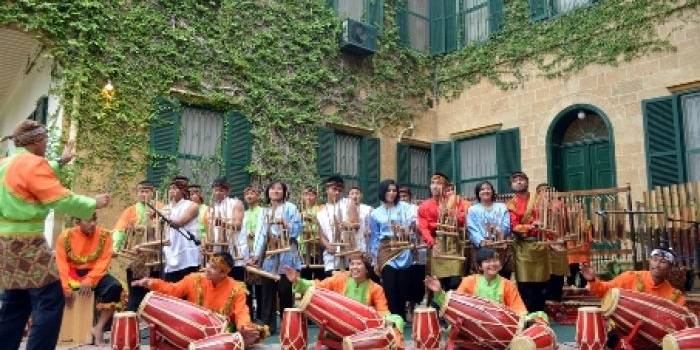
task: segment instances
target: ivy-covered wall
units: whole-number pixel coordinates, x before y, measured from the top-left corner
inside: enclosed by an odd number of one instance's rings
[[[395,18],[397,0],[385,0],[384,26],[379,39],[379,54],[363,59],[345,55],[338,51],[339,20],[322,0],[275,1],[265,0],[209,1],[198,0],[154,1],[103,1],[93,0],[50,2],[26,0],[4,2],[0,7],[0,25],[14,25],[31,32],[50,46],[49,52],[61,66],[59,79],[64,83],[56,93],[62,97],[67,119],[79,121],[78,147],[82,150],[75,177],[81,187],[90,188],[106,178],[118,185],[109,188],[125,195],[129,184],[145,176],[149,118],[153,115],[153,99],[175,87],[196,93],[196,102],[236,109],[249,118],[253,125],[253,162],[248,170],[258,182],[272,177],[285,179],[295,185],[315,181],[316,170],[313,158],[316,127],[328,121],[352,124],[377,130],[402,130],[440,98],[453,98],[484,77],[507,89],[523,84],[525,65],[534,64],[548,77],[566,76],[591,64],[615,64],[653,51],[673,49],[666,38],[658,37],[654,27],[676,13],[676,7],[697,8],[700,0],[674,1],[636,0],[606,0],[547,21],[531,21],[528,0],[506,0],[504,29],[488,41],[445,55],[430,57],[400,47]],[[109,79],[117,91],[114,99],[108,104],[99,91]],[[107,177],[115,163],[118,171]]]

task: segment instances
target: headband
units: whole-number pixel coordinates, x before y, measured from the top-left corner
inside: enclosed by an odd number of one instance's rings
[[[669,262],[670,263],[674,263],[674,258],[675,260],[674,254],[670,252],[665,250],[659,249],[653,249],[651,253],[651,257],[658,256],[663,258]]]
[[[226,274],[227,274],[231,271],[232,267],[228,264],[224,258],[220,256],[212,256],[210,260],[210,262],[212,265]]]

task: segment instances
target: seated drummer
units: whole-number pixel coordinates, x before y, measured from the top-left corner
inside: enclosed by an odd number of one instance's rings
[[[120,305],[122,286],[116,279],[107,273],[111,260],[113,252],[112,248],[113,244],[110,232],[96,225],[96,214],[86,220],[75,219],[75,227],[62,232],[56,240],[56,261],[66,301],[67,306],[72,308],[75,292],[84,297],[94,290],[96,301],[96,309],[100,311],[98,321],[91,331],[97,345],[104,344],[103,330],[116,308]]]
[[[601,281],[597,279],[595,273],[590,265],[586,264],[581,264],[581,273],[588,282],[591,292],[598,297],[603,297],[607,291],[613,288],[618,288],[637,291],[668,299],[682,306],[685,306],[685,299],[682,292],[671,285],[668,280],[669,271],[675,260],[673,253],[668,250],[661,248],[657,248],[652,251],[648,271],[630,271],[624,272],[610,281]]]
[[[515,284],[509,280],[499,275],[502,265],[498,253],[493,249],[482,247],[477,251],[475,259],[477,267],[480,269],[481,273],[463,277],[457,291],[463,293],[468,294],[487,299],[495,303],[503,304],[519,315],[526,315],[529,320],[538,319],[545,322],[548,321],[547,315],[542,311],[534,312],[529,314]],[[441,307],[444,303],[446,294],[442,289],[440,282],[435,276],[427,276],[425,279],[425,284],[427,288],[435,293],[433,299],[436,304]]]
[[[148,289],[180,298],[184,298],[188,301],[229,317],[230,325],[241,333],[247,346],[260,340],[260,333],[251,322],[249,310],[246,301],[247,290],[244,283],[227,276],[235,264],[229,252],[221,252],[212,255],[203,273],[199,272],[191,273],[178,282],[171,283],[155,278],[145,278],[132,282],[133,286],[144,287]]]
[[[390,314],[386,297],[383,288],[378,284],[369,279],[368,275],[372,268],[369,255],[360,253],[348,255],[349,267],[349,272],[336,272],[333,276],[326,278],[321,281],[312,281],[300,278],[298,272],[291,267],[285,266],[284,271],[286,276],[293,285],[293,292],[303,294],[307,289],[313,285],[339,293],[349,298],[374,308],[389,324],[393,324],[396,332],[398,332],[396,338],[400,341],[399,348],[403,348],[403,332],[404,320],[399,316],[394,314]]]

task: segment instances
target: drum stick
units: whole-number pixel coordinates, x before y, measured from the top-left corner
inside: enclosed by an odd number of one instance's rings
[[[260,269],[253,266],[248,265],[247,267],[246,265],[246,271],[255,274],[272,280],[276,282],[280,280],[280,276],[275,274],[270,273]]]

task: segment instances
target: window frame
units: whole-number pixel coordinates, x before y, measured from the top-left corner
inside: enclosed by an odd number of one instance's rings
[[[362,16],[358,19],[351,18],[367,25],[372,26],[376,28],[378,33],[382,33],[384,26],[384,13],[383,9],[384,5],[384,0],[349,0],[352,1],[363,1]],[[338,10],[338,1],[344,1],[342,0],[326,0],[326,6],[332,10],[337,17],[341,20],[351,17],[340,18]],[[380,18],[371,18],[373,6],[379,6],[378,14]]]
[[[554,6],[555,6],[554,1],[556,0],[540,0],[545,2],[545,13],[540,16],[535,16],[532,8],[534,2],[539,0],[529,0],[530,18],[531,22],[536,22],[550,20],[554,20],[560,17],[576,11],[594,6],[602,0],[586,0],[589,2],[587,4],[581,5],[570,10],[563,12],[556,12]]]
[[[497,157],[496,160],[496,174],[492,176],[484,176],[473,178],[463,179],[461,171],[461,159],[462,161],[461,145],[463,142],[472,141],[489,137],[494,137],[494,152],[498,158],[498,133],[499,132],[493,132],[480,135],[476,135],[471,137],[464,137],[455,140],[455,151],[457,164],[455,164],[455,172],[456,176],[455,183],[455,191],[464,195],[471,196],[471,191],[468,193],[462,193],[461,188],[464,183],[484,181],[490,181],[497,189],[499,178],[501,176]],[[498,188],[497,192],[501,190]]]
[[[674,95],[677,100],[678,122],[681,128],[680,139],[681,153],[683,176],[685,182],[692,181],[698,181],[696,180],[690,180],[690,177],[688,163],[689,163],[691,154],[700,154],[700,146],[690,149],[688,148],[685,130],[686,122],[686,118],[683,107],[683,97],[694,95],[700,97],[700,89],[696,90],[685,91],[674,94]]]
[[[338,153],[338,144],[337,142],[338,136],[342,136],[351,137],[357,140],[357,152],[356,156],[357,162],[356,166],[357,170],[357,176],[347,175],[340,174],[340,173],[336,167],[336,171],[341,178],[343,179],[347,186],[348,180],[354,180],[358,185],[362,187],[363,181],[367,181],[366,174],[363,174],[361,166],[362,164],[362,142],[363,136],[346,132],[340,130],[334,129],[334,142],[335,144],[334,163],[337,164],[339,154]],[[343,188],[343,193],[349,191],[349,188]]]
[[[430,147],[420,146],[414,144],[408,143],[401,143],[406,147],[407,153],[407,157],[406,161],[408,164],[408,169],[409,169],[407,181],[399,183],[399,185],[408,186],[411,190],[412,195],[413,199],[425,199],[429,198],[430,194],[430,176],[432,160],[431,150]],[[427,160],[426,168],[428,173],[427,180],[426,184],[415,183],[411,181],[412,169],[413,164],[411,158],[411,151],[417,151],[426,152],[427,156],[426,162]],[[429,195],[425,198],[418,198],[417,194],[419,190],[425,190]],[[398,157],[398,152],[397,155],[397,161],[401,161]],[[397,164],[397,172],[398,170],[398,166],[401,164]]]

